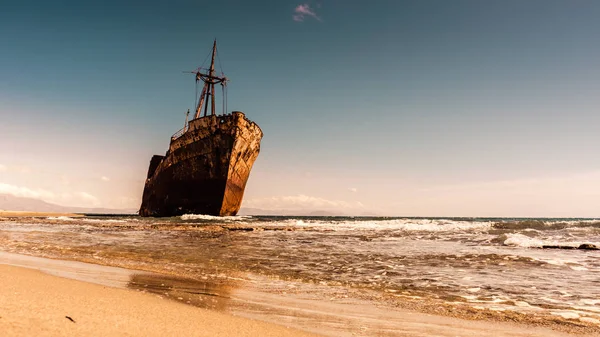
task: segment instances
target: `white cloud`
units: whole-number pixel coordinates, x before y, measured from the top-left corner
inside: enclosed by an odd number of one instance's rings
[[[38,188],[31,188],[22,186],[18,186],[4,183],[0,183],[0,194],[9,194],[15,196],[36,199],[65,206],[92,206],[96,207],[101,205],[100,199],[86,192],[66,193],[57,193]]]
[[[101,179],[101,180],[105,182],[111,181],[109,180],[111,179],[105,176],[103,176],[99,178]]]
[[[298,22],[302,22],[307,17],[311,17],[319,21],[322,21],[320,17],[318,16],[313,8],[311,8],[309,4],[305,3],[306,4],[301,4],[296,7],[295,7],[294,11],[293,20]]]
[[[0,194],[10,194],[15,196],[22,197],[41,199],[53,199],[57,196],[55,194],[49,191],[41,189],[32,189],[25,187],[17,186],[4,183],[0,183]]]
[[[348,188],[349,191],[355,193],[358,191],[357,188],[353,187],[352,188]]]

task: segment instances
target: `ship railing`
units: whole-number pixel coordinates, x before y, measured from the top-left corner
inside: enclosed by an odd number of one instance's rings
[[[186,132],[187,128],[188,127],[185,127],[179,130],[174,134],[172,135],[171,140],[174,140],[180,137]]]

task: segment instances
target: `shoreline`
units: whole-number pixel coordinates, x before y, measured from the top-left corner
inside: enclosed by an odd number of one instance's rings
[[[0,272],[3,276],[0,280],[0,329],[4,336],[31,336],[36,335],[55,336],[74,335],[97,336],[118,336],[123,335],[146,336],[190,335],[197,336],[315,336],[310,333],[277,325],[235,316],[195,307],[162,298],[155,295],[111,287],[50,275],[37,270],[0,264]]]
[[[392,310],[365,302],[348,299],[342,302],[283,293],[269,294],[245,287],[228,293],[202,285],[205,297],[190,303],[189,293],[180,290],[194,285],[166,275],[66,260],[57,260],[18,254],[0,252],[0,273],[12,276],[0,281],[0,300],[8,305],[0,310],[0,330],[12,331],[13,335],[27,335],[36,334],[33,325],[45,327],[55,335],[61,335],[73,328],[68,320],[48,311],[48,305],[59,303],[61,308],[80,308],[83,295],[87,308],[97,314],[88,313],[83,316],[95,330],[100,322],[121,326],[114,334],[124,333],[123,327],[135,335],[147,335],[137,320],[138,316],[150,317],[167,310],[166,317],[176,322],[180,316],[197,315],[197,320],[207,320],[206,312],[217,315],[209,317],[219,327],[231,325],[229,319],[251,319],[251,329],[268,329],[248,334],[269,336],[270,331],[278,331],[273,335],[299,336],[310,335],[308,331],[329,336],[347,336],[379,334],[386,335],[461,336],[475,335],[482,336],[572,336],[576,335],[522,323],[470,320],[429,314],[408,310]],[[129,304],[143,311],[128,312],[124,306],[109,300],[116,296],[129,298]],[[170,334],[196,334],[195,330],[168,330],[163,326],[150,330]],[[244,332],[226,330],[223,335],[244,335]],[[70,286],[74,289],[85,289],[84,295],[70,292]],[[130,285],[132,279],[143,280],[134,287]],[[106,330],[98,335],[113,335],[113,330]],[[151,326],[164,320],[152,318]],[[70,273],[56,269],[66,265]],[[221,330],[211,330],[210,335],[219,335]],[[54,287],[66,283],[70,285],[66,288]],[[88,291],[91,295],[92,303],[88,303]],[[159,292],[147,290],[149,285]],[[80,275],[87,275],[89,279],[82,279]],[[175,289],[178,281],[182,289]],[[16,291],[17,295],[11,299],[11,294]],[[292,330],[280,325],[292,326]],[[183,329],[176,325],[172,329]],[[18,322],[32,322],[25,325]],[[167,309],[162,308],[168,302]]]

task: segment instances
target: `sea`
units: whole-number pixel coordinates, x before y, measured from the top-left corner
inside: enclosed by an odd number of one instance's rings
[[[237,309],[250,317],[267,317],[294,325],[295,314],[290,313],[291,308],[280,308],[282,303],[293,303],[302,300],[329,300],[340,305],[351,303],[381,307],[407,309],[432,314],[479,320],[517,321],[535,325],[575,328],[588,335],[600,333],[600,249],[600,219],[577,219],[351,217],[313,217],[253,216],[216,217],[190,214],[171,218],[146,218],[118,215],[87,215],[82,217],[0,218],[0,252],[82,262],[146,272],[129,279],[128,287],[172,297],[185,303],[222,310],[237,300]],[[278,306],[267,304],[272,296],[287,296]],[[304,326],[317,323],[305,317]],[[238,289],[251,289],[253,293],[243,292]],[[164,275],[153,280],[149,275]]]

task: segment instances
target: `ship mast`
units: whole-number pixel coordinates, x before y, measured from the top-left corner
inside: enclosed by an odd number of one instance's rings
[[[226,85],[227,77],[220,77],[215,75],[216,39],[215,39],[213,45],[211,63],[208,73],[201,72],[202,68],[199,68],[196,72],[192,72],[196,74],[196,82],[202,80],[204,84],[200,98],[198,102],[194,119],[201,117],[202,111],[204,108],[203,116],[207,116],[208,111],[209,99],[210,97],[211,115],[215,115],[215,85],[217,84]]]

